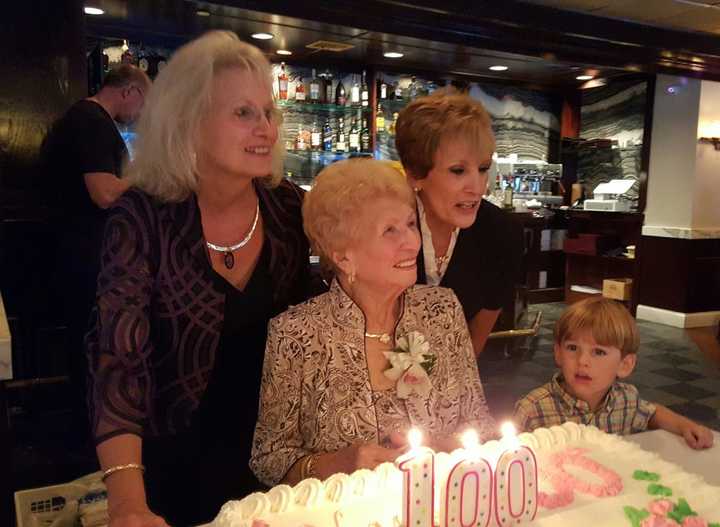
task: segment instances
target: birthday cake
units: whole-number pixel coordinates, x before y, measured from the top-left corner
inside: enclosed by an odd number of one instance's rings
[[[517,436],[517,447],[511,452],[515,457],[504,458],[502,441],[490,441],[479,446],[476,453],[461,449],[449,454],[434,454],[423,464],[416,483],[402,462],[386,463],[373,470],[359,470],[350,475],[337,474],[322,482],[316,479],[307,479],[292,487],[280,485],[265,493],[254,493],[241,500],[225,503],[211,527],[383,527],[451,525],[488,527],[523,524],[551,527],[591,525],[595,527],[720,527],[720,487],[711,486],[701,478],[618,436],[607,434],[594,427],[566,424]],[[431,494],[420,492],[429,472]]]

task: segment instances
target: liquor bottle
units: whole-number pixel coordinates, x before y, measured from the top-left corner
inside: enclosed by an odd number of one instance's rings
[[[333,132],[330,123],[330,119],[327,117],[323,129],[323,151],[332,151],[333,143]]]
[[[370,152],[370,131],[368,125],[368,121],[365,117],[362,122],[362,129],[360,134],[361,152]]]
[[[327,69],[325,73],[324,98],[324,103],[328,104],[332,104],[334,99],[333,92],[332,84],[333,75]]]
[[[360,90],[360,98],[362,107],[367,107],[369,104],[369,93],[368,86],[366,80],[366,72],[367,71],[363,70],[362,75],[362,82]]]
[[[288,84],[288,80],[287,76],[285,72],[285,64],[283,61],[281,64],[281,70],[278,79],[278,100],[287,100]]]
[[[311,103],[320,103],[320,80],[316,76],[316,70],[312,68],[312,77],[309,88],[310,88],[309,98]]]
[[[380,78],[377,82],[377,99],[380,100],[386,100],[388,96],[387,89],[387,84],[384,79]]]
[[[357,123],[357,119],[353,119],[349,135],[349,152],[360,152],[360,133],[358,129]]]
[[[397,121],[399,116],[399,112],[394,112],[393,115],[393,119],[389,126],[388,127],[388,133],[391,135],[395,135]]]
[[[310,142],[311,150],[318,151],[322,149],[322,139],[320,130],[318,128],[317,121],[313,121],[311,129],[311,138]]]
[[[410,85],[409,85],[407,90],[406,90],[409,100],[414,100],[418,95],[418,83],[415,77],[416,76],[412,76],[411,79]]]
[[[376,131],[379,132],[385,131],[385,118],[384,109],[381,103],[378,104],[376,115]]]
[[[295,92],[295,101],[297,102],[304,103],[306,98],[305,95],[305,86],[302,77],[300,77],[297,82]]]
[[[307,144],[305,138],[305,134],[301,123],[298,126],[298,132],[296,137],[295,148],[298,151],[305,151],[307,148]]]
[[[338,127],[337,134],[336,138],[335,151],[339,153],[343,153],[347,150],[346,139],[344,128],[344,121],[341,116],[338,120]]]
[[[355,76],[353,76],[354,80],[351,90],[351,98],[350,103],[354,106],[360,105],[360,87]]]
[[[341,79],[339,79],[335,92],[335,104],[343,107],[346,103],[346,95],[345,88],[343,84]]]

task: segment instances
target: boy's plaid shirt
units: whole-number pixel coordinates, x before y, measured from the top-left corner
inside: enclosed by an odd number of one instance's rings
[[[562,387],[562,374],[557,372],[550,382],[532,391],[516,403],[514,417],[517,429],[529,432],[540,427],[548,427],[569,422],[595,426],[608,433],[623,435],[645,431],[656,409],[655,405],[639,398],[637,387],[630,384],[616,381],[610,388],[606,396],[596,411],[593,412],[588,403],[572,396]]]

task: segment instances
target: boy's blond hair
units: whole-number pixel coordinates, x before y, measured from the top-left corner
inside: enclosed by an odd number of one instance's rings
[[[637,353],[639,346],[639,337],[637,327],[634,319],[627,309],[621,304],[615,301],[601,297],[591,297],[573,304],[567,308],[555,325],[554,334],[555,344],[559,345],[578,333],[587,330],[600,345],[616,347],[620,350],[623,358],[629,354]]]

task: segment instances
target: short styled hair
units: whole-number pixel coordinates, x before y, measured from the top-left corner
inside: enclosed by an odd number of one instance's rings
[[[635,320],[627,309],[621,303],[602,297],[597,296],[587,298],[571,305],[564,312],[556,323],[554,331],[554,338],[555,344],[559,345],[571,338],[579,332],[588,331],[599,345],[617,347],[621,352],[622,357],[637,353],[639,346],[639,336]]]
[[[479,143],[486,140],[488,130],[494,142],[491,119],[482,104],[468,95],[444,90],[439,90],[431,95],[417,98],[400,111],[397,122],[395,144],[401,161],[405,169],[416,179],[424,179],[433,167],[436,152],[443,140],[461,138]]]
[[[414,195],[402,174],[388,162],[364,158],[356,158],[334,163],[322,170],[315,179],[312,189],[305,196],[303,206],[303,217],[304,229],[315,253],[320,257],[322,266],[327,270],[338,271],[331,257],[333,252],[347,249],[358,237],[361,225],[362,209],[365,204],[381,198],[397,199],[414,209],[416,205]]]
[[[197,188],[197,168],[195,145],[199,124],[210,109],[213,79],[221,72],[231,68],[249,72],[261,82],[266,83],[268,92],[272,91],[271,66],[267,59],[258,48],[242,41],[231,31],[211,31],[178,49],[158,75],[146,100],[138,122],[135,146],[135,158],[128,168],[129,182],[162,201],[170,202],[186,200]],[[282,177],[284,150],[280,137],[273,148],[273,169],[265,181],[271,186],[277,185]],[[280,118],[274,122],[279,128]]]
[[[134,83],[143,85],[144,86],[149,84],[150,80],[146,73],[136,66],[128,64],[122,64],[111,69],[105,76],[102,87],[122,88]]]

